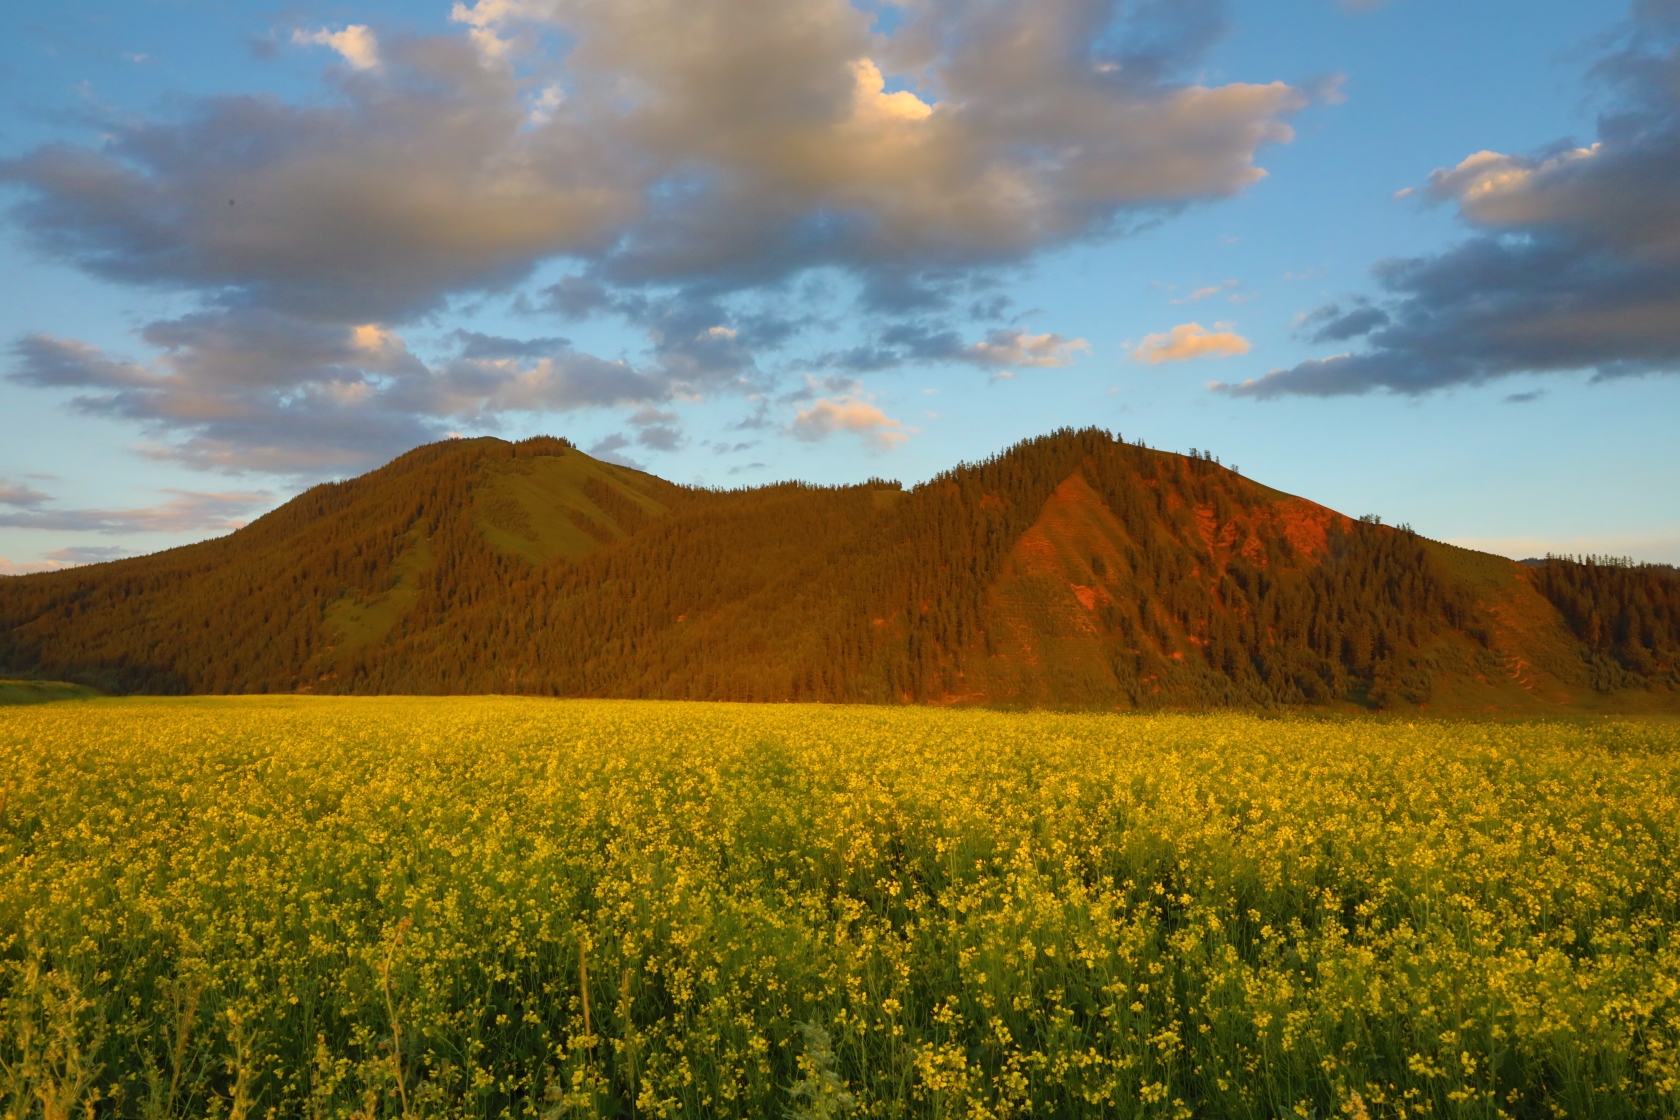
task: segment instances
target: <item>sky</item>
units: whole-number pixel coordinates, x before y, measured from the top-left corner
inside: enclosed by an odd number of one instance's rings
[[[1100,426],[1157,449],[1209,451],[1250,477],[1353,515],[1375,514],[1434,538],[1511,556],[1593,553],[1680,564],[1680,0],[1585,5],[1576,0],[906,0],[346,0],[268,4],[71,0],[0,10],[0,574],[17,574],[156,551],[231,531],[313,484],[363,473],[416,445],[453,436],[561,434],[592,454],[694,485],[920,480],[1056,428]]]

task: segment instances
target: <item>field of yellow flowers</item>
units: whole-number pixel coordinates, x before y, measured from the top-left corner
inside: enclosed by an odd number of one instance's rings
[[[873,708],[522,700],[248,698],[102,701],[0,709],[0,1101],[6,1117],[721,1117],[1655,1117],[1680,1115],[1680,724],[1655,722],[1495,723],[1269,719],[1245,714],[1117,716]]]

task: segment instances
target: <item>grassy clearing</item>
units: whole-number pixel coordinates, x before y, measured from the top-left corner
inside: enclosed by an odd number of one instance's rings
[[[643,1116],[1674,1117],[1680,1100],[1680,724],[1623,721],[1558,724],[1290,721],[1238,715],[1129,717],[865,708],[470,699],[124,701],[0,711],[0,1090],[8,1116]]]
[[[82,700],[95,698],[100,695],[96,690],[85,686],[60,681],[0,680],[0,706],[46,703],[61,700]]]

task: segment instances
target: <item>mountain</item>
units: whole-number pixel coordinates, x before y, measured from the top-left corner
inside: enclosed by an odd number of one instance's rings
[[[1668,569],[1550,559],[1537,567],[1449,546],[1370,519],[1357,520],[1249,480],[1203,455],[1177,455],[1126,443],[1101,430],[1061,430],[908,489],[880,480],[840,488],[788,483],[731,491],[686,487],[589,457],[561,438],[455,440],[421,447],[358,479],[318,486],[232,535],[144,557],[0,581],[0,677],[70,680],[115,692],[498,693],[764,701],[801,700],[1117,708],[1301,705],[1443,711],[1680,711],[1680,583]]]

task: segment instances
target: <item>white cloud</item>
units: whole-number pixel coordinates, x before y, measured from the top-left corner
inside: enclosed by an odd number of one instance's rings
[[[378,67],[380,61],[376,36],[366,25],[354,24],[335,32],[324,29],[313,32],[293,31],[293,42],[300,45],[324,45],[337,52],[356,70],[370,70]]]
[[[1177,325],[1168,332],[1148,334],[1131,353],[1132,359],[1152,364],[1181,361],[1204,357],[1232,356],[1247,353],[1251,348],[1249,341],[1228,328],[1227,324],[1215,323],[1216,330],[1211,331],[1196,322]]]
[[[552,119],[565,100],[563,88],[556,83],[542,89],[533,101],[527,118],[528,122],[534,125],[546,124]]]

